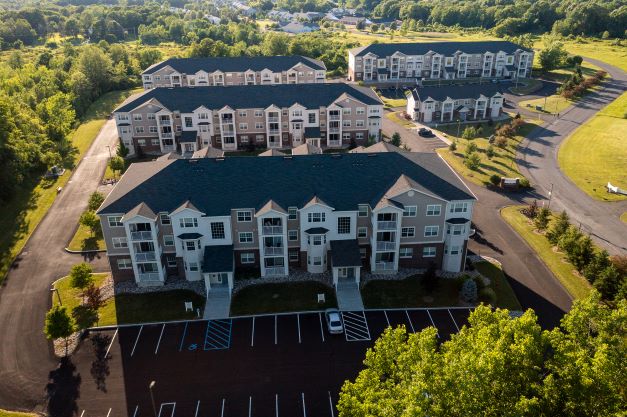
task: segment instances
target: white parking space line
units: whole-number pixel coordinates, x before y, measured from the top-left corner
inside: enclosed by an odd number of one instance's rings
[[[80,417],[83,417],[85,413],[85,410],[83,410]]]
[[[198,415],[200,403],[200,400],[198,400],[195,412],[195,417],[199,416]]]
[[[412,322],[407,310],[405,310],[406,315],[412,331],[412,333],[415,333],[415,330]]]
[[[251,340],[251,347],[255,346],[254,345],[254,341],[255,323],[255,317],[253,317],[252,322]]]
[[[324,331],[322,320],[322,313],[319,313],[320,325],[321,334],[322,342],[325,342]]]
[[[448,312],[455,326],[457,331],[459,332],[460,329],[459,328],[450,310],[451,309],[447,309]]]
[[[133,355],[139,340],[141,333],[143,329],[143,325],[142,325],[139,330],[137,337],[132,349],[130,356],[132,357]]]
[[[105,354],[105,358],[107,358],[108,355],[112,345],[118,333],[118,329],[116,329],[116,330],[107,349]]]
[[[112,409],[113,408],[109,408],[108,412],[106,417],[109,417],[111,413]]]
[[[175,412],[176,402],[170,402],[168,403],[161,403],[159,410],[158,417],[162,417],[161,415],[163,407],[164,406],[172,406],[172,411],[170,415],[170,417],[174,417]]]
[[[301,343],[301,339],[300,322],[300,316],[301,315],[297,314],[298,333],[299,344]]]
[[[274,326],[275,334],[274,341],[276,346],[278,342],[277,337],[278,337],[277,322],[278,319],[276,318],[279,316],[275,315]]]
[[[140,406],[136,405],[133,415],[133,417],[136,417],[138,412],[139,407]]]
[[[335,417],[334,414],[333,405],[331,396],[330,391],[328,391],[328,395],[329,403],[330,407],[331,417]]]
[[[252,413],[252,396],[249,396],[249,406],[248,417],[251,417]]]
[[[185,322],[185,325],[183,334],[181,340],[181,342],[179,347],[179,351],[182,351],[183,346],[189,322]]]
[[[433,327],[436,328],[437,334],[438,339],[440,337],[438,328],[435,325],[431,315],[428,309],[426,310],[428,314],[428,315]]]
[[[390,322],[386,311],[384,309],[384,313],[386,320],[388,328],[389,326],[390,328]]]
[[[303,417],[306,417],[306,409],[305,402],[304,393],[301,393],[302,402],[303,412]]]
[[[155,349],[155,355],[157,354],[160,344],[164,331],[165,327],[165,322],[162,327],[160,335]]]
[[[223,397],[222,401],[221,410],[221,417],[224,417],[225,404],[225,400]]]
[[[275,394],[275,416],[278,417],[279,417],[279,413],[278,398],[278,394]]]
[[[367,320],[363,311],[355,312],[349,312],[343,311],[341,313],[344,326],[344,332],[346,341],[367,341],[371,340]]]

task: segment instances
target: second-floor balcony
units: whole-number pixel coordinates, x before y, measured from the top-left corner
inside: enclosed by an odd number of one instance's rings
[[[161,132],[160,136],[162,137],[160,138],[168,138],[168,139],[173,137],[173,136],[172,132]]]
[[[279,117],[274,116],[271,116],[267,117],[267,122],[270,123],[278,123],[279,121]]]
[[[140,282],[156,282],[161,280],[158,272],[148,272],[146,273],[139,273],[138,276]]]
[[[280,133],[280,129],[276,128],[268,128],[268,134],[278,134]]]
[[[144,262],[155,261],[156,259],[156,253],[151,251],[152,252],[139,252],[135,253],[135,258],[136,262]]]
[[[337,147],[341,146],[341,141],[339,140],[329,140],[328,142],[328,146],[331,147]]]
[[[379,251],[394,251],[396,248],[396,244],[395,242],[387,241],[377,241],[376,244],[376,250]]]
[[[266,267],[265,270],[265,275],[268,276],[282,276],[286,275],[286,269],[283,265],[283,267]]]
[[[377,224],[377,229],[380,230],[396,230],[397,228],[397,222],[395,221],[378,221]]]
[[[283,255],[284,249],[284,247],[282,246],[276,246],[274,247],[264,247],[264,255]]]
[[[137,231],[135,232],[131,232],[131,240],[134,241],[151,240],[153,239],[151,231]]]
[[[339,121],[341,118],[342,117],[338,114],[329,114],[328,119],[332,121]]]
[[[395,267],[393,262],[376,262],[375,265],[375,271],[392,271],[396,268]]]
[[[263,226],[262,229],[263,235],[282,235],[283,233],[283,227],[279,225],[274,225],[276,226]]]

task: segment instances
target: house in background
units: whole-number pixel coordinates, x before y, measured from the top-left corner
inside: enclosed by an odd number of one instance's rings
[[[458,176],[435,153],[414,153],[388,149],[384,153],[366,149],[358,153],[262,157],[235,157],[192,159],[164,159],[132,164],[98,210],[114,282],[132,281],[141,286],[162,285],[170,277],[192,281],[203,281],[207,292],[220,288],[233,289],[234,274],[240,271],[251,271],[261,277],[290,276],[291,271],[300,270],[312,274],[331,273],[334,283],[358,284],[364,271],[376,273],[393,273],[402,268],[425,268],[432,264],[443,271],[460,272],[464,267],[475,197]]]
[[[317,24],[311,23],[305,23],[298,21],[293,21],[279,26],[279,30],[288,33],[295,34],[304,33],[308,33],[319,30],[321,28]]]
[[[481,84],[452,85],[423,87],[417,87],[407,93],[407,112],[413,120],[426,123],[443,123],[455,121],[469,121],[493,119],[501,117],[504,100],[503,92],[508,86],[488,82]]]

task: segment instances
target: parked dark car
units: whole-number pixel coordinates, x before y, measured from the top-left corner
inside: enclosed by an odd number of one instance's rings
[[[435,137],[435,136],[431,130],[423,127],[424,128],[420,128],[418,132],[419,136],[427,138],[430,138]]]

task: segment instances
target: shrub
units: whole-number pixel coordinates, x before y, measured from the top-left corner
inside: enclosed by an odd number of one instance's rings
[[[528,179],[526,178],[521,178],[519,181],[519,186],[523,188],[530,188],[531,185]]]
[[[495,142],[496,146],[503,149],[504,148],[508,145],[508,138],[504,136],[497,136],[495,140]]]
[[[83,290],[89,286],[93,284],[92,268],[90,264],[83,262],[73,266],[70,272],[70,280],[72,288],[77,288]]]
[[[539,210],[537,215],[534,220],[534,224],[537,229],[541,231],[544,231],[548,225],[550,218],[550,210],[544,207]]]
[[[486,156],[489,158],[487,159],[492,159],[495,155],[495,151],[493,146],[491,145],[490,144],[486,150]]]
[[[594,282],[594,286],[600,293],[604,300],[613,300],[621,287],[623,286],[624,277],[621,277],[618,271],[614,265],[611,265],[601,271]]]
[[[88,203],[88,210],[92,211],[96,211],[104,201],[104,196],[100,193],[96,191],[90,195]]]
[[[550,229],[547,233],[547,237],[550,242],[555,245],[566,231],[570,225],[569,221],[569,217],[564,210],[553,222]]]
[[[468,144],[465,151],[466,155],[468,155],[472,153],[477,151],[478,149],[477,145],[474,143],[472,142]]]
[[[592,258],[590,262],[586,265],[583,271],[584,276],[590,283],[594,283],[597,278],[601,273],[605,269],[611,265],[611,261],[608,253],[606,250],[602,250],[595,253]]]
[[[477,285],[475,281],[469,278],[463,282],[462,287],[460,293],[460,298],[465,302],[469,303],[473,303],[477,301]]]
[[[496,292],[491,288],[489,287],[485,287],[479,291],[479,295],[478,297],[479,301],[483,302],[487,304],[495,305],[497,300]]]
[[[523,209],[522,212],[526,217],[533,219],[537,216],[538,212],[537,200],[533,200],[533,202]]]
[[[474,171],[478,170],[480,166],[481,160],[478,154],[474,152],[471,153],[466,155],[465,160],[464,158],[464,163],[469,169]]]
[[[560,238],[557,243],[558,247],[566,253],[569,260],[571,256],[574,252],[579,240],[582,236],[580,231],[574,226],[570,225]]]
[[[394,132],[391,139],[391,144],[395,146],[399,147],[401,143],[401,137],[399,133],[398,132]]]
[[[495,174],[494,174],[490,176],[490,183],[495,186],[499,186],[500,184],[501,178],[499,175]]]
[[[455,143],[453,140],[449,146],[449,150],[452,151],[456,151],[457,149],[456,141]]]

